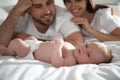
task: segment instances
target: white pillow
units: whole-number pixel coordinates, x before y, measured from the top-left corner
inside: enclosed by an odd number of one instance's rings
[[[0,23],[1,25],[3,21],[7,18],[8,14],[3,8],[0,8]]]
[[[18,0],[9,0],[11,1],[7,0],[0,0],[0,7],[13,5],[17,3]]]
[[[19,0],[0,0],[0,7],[1,7],[6,11],[9,13],[12,8],[17,2]]]

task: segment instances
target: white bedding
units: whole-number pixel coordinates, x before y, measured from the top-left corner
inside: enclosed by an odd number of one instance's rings
[[[27,60],[18,58],[11,56],[0,56],[0,80],[120,80],[120,41],[113,41],[111,42],[105,42],[105,44],[106,44],[112,48],[112,52],[114,57],[113,56],[112,62],[108,64],[104,63],[99,65],[93,64],[81,64],[69,67],[63,67],[57,68],[53,67],[49,64],[35,60]],[[16,0],[11,0],[11,4],[7,5],[7,3],[5,1],[9,2],[7,1],[9,0],[0,0],[0,24],[4,21],[8,14],[9,13],[6,13],[10,11],[8,7],[12,5],[14,1],[15,1],[16,4]],[[56,2],[56,4],[58,4],[62,6],[64,6],[63,3],[60,4],[59,0],[55,0]],[[1,15],[4,14],[4,16]]]
[[[63,67],[57,68],[53,67],[49,64],[35,60],[31,60],[19,59],[12,56],[0,56],[0,80],[120,80],[120,41],[113,41],[111,42],[105,42],[105,44],[112,48],[113,57],[112,62],[107,64],[106,63],[98,64],[100,65],[92,64],[81,64],[69,67]]]

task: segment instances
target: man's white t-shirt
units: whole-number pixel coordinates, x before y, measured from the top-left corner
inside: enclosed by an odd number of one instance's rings
[[[18,20],[18,24],[15,30],[17,32],[24,32],[28,34],[32,35],[39,39],[52,40],[56,37],[60,37],[64,39],[71,34],[75,32],[80,31],[79,27],[72,22],[70,21],[73,16],[64,8],[62,8],[58,6],[56,6],[56,14],[54,23],[51,25],[49,27],[46,33],[42,33],[37,30],[34,24],[30,15],[28,14],[27,13],[24,17],[20,17],[19,22]]]

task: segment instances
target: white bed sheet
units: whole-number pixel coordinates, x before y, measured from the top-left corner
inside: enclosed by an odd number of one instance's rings
[[[111,42],[106,42],[104,43],[111,47],[112,49],[113,57],[112,62],[107,64],[106,63],[98,64],[100,65],[92,64],[81,64],[69,67],[63,67],[57,68],[53,67],[49,64],[39,61],[35,60],[31,60],[19,59],[12,56],[0,56],[0,80],[120,80],[120,41],[113,41]]]

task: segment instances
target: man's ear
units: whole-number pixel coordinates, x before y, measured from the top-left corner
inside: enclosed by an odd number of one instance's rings
[[[26,13],[30,14],[31,12],[31,8],[30,8],[24,12],[21,16],[25,16],[25,12]]]
[[[26,11],[29,15],[31,11],[31,8],[30,8]]]
[[[92,7],[94,9],[96,5],[95,4],[94,0],[89,0]]]

